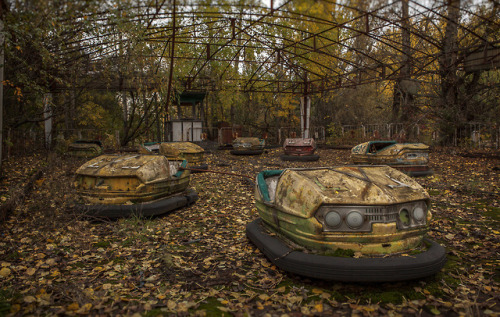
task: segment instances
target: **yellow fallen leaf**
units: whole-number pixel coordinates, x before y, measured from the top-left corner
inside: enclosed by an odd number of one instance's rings
[[[312,288],[312,292],[315,294],[321,294],[324,292],[320,289],[314,288],[313,290]]]
[[[269,299],[269,296],[266,294],[262,294],[258,296],[261,300],[265,301],[265,300]]]
[[[46,264],[52,266],[56,264],[56,260],[52,258],[50,260],[49,258],[46,262]]]
[[[88,303],[86,304],[84,304],[81,308],[76,311],[77,313],[82,314],[87,314],[90,310],[92,308],[92,304]]]
[[[33,296],[25,296],[23,299],[24,302],[27,303],[32,303],[36,301],[36,298]]]
[[[70,311],[76,311],[80,308],[78,303],[75,302],[73,303],[69,305],[68,305],[66,309]]]
[[[26,270],[26,274],[30,276],[34,275],[36,271],[36,269],[34,268],[29,268]]]
[[[10,313],[14,314],[20,311],[21,307],[19,304],[15,304],[11,306]]]
[[[167,305],[168,309],[172,311],[176,311],[175,310],[177,306],[176,302],[172,301],[173,300],[168,300]]]
[[[0,270],[0,277],[1,275],[4,279],[5,278],[11,274],[11,270],[9,268],[5,267],[1,269]]]
[[[107,290],[111,288],[113,286],[111,284],[107,283],[105,284],[103,284],[102,288],[103,290]]]
[[[320,313],[324,312],[323,311],[323,304],[321,303],[314,305],[314,308]]]

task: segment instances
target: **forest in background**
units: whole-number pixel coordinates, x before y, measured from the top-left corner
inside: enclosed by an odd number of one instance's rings
[[[201,91],[207,94],[200,108],[205,128],[216,128],[223,122],[247,127],[259,136],[276,131],[280,127],[300,128],[300,98],[307,93],[311,100],[311,126],[324,128],[329,139],[334,143],[344,125],[401,124],[410,140],[415,127],[435,144],[449,145],[458,128],[475,126],[462,137],[470,139],[472,131],[483,128],[483,136],[498,132],[500,115],[498,67],[477,66],[480,62],[467,59],[498,45],[500,19],[498,2],[461,0],[445,1],[332,1],[275,1],[265,4],[256,0],[168,1],[113,0],[109,1],[16,1],[2,0],[5,41],[4,90],[4,144],[12,146],[20,141],[15,136],[43,135],[44,123],[49,119],[53,121],[54,136],[63,134],[65,138],[76,138],[76,130],[109,137],[119,130],[121,147],[137,140],[147,141],[163,139],[165,121],[179,116],[175,95],[186,91]]]

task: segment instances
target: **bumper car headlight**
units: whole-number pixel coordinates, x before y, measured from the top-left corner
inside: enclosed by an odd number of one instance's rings
[[[401,223],[405,226],[409,226],[410,224],[410,215],[408,209],[404,208],[402,208],[399,212],[399,219]]]
[[[401,230],[411,229],[425,226],[429,215],[426,201],[418,201],[399,204],[383,206],[347,206],[325,205],[321,206],[317,211],[315,217],[322,226],[324,232],[371,232],[373,223],[396,223],[398,229]]]
[[[346,222],[349,227],[353,229],[355,229],[359,228],[363,225],[364,221],[364,219],[363,215],[359,212],[355,211],[351,211],[347,216],[346,218]]]
[[[328,213],[327,213],[324,219],[326,224],[331,227],[334,228],[338,227],[342,222],[342,219],[338,212],[333,211]]]
[[[419,206],[418,206],[414,208],[412,214],[413,217],[416,222],[420,223],[425,220],[425,216],[426,216],[425,212],[423,208]]]

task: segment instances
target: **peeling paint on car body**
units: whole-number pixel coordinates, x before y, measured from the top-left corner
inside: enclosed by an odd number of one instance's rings
[[[286,138],[283,145],[284,153],[287,155],[305,156],[314,154],[317,147],[314,138]]]
[[[143,154],[158,153],[164,156],[171,161],[175,160],[179,161],[186,160],[191,164],[200,164],[204,163],[204,149],[196,144],[189,142],[150,142],[152,143],[147,143],[140,147],[139,152]]]
[[[429,146],[422,143],[398,143],[395,141],[370,141],[358,145],[352,148],[351,153],[351,158],[354,164],[372,164],[379,165],[384,164],[389,165],[413,176],[425,176],[433,173],[429,168]]]
[[[278,176],[268,177],[263,181],[268,182],[274,177],[272,188],[275,192],[268,201],[264,197],[262,184],[263,178],[258,178],[255,192],[256,204],[260,216],[268,227],[279,235],[311,250],[321,252],[334,251],[339,248],[357,251],[367,254],[387,254],[407,251],[420,245],[428,228],[428,224],[431,218],[429,195],[414,179],[388,166],[340,166],[340,167],[305,169],[285,169]],[[425,211],[425,217],[420,224],[414,223],[405,229],[399,214],[405,208],[411,210],[415,205]],[[356,229],[349,228],[344,225],[347,215],[353,210],[363,213],[364,228]],[[343,222],[339,229],[326,228],[324,216],[328,213],[323,210],[340,212]]]
[[[254,137],[239,137],[234,140],[232,144],[234,150],[260,150],[264,149],[265,144],[265,140]]]
[[[185,191],[189,185],[190,171],[178,169],[184,163],[179,161],[168,161],[165,156],[156,155],[128,154],[126,155],[102,155],[85,163],[76,171],[75,184],[77,191],[84,203],[91,204],[131,204],[150,201]]]
[[[78,140],[73,142],[68,145],[68,154],[72,156],[83,157],[92,157],[100,155],[103,151],[103,147],[101,142],[97,140]]]

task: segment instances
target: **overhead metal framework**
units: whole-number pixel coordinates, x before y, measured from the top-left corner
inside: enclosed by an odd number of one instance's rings
[[[65,43],[52,51],[66,58],[73,55],[76,60],[85,60],[84,73],[92,85],[121,90],[130,89],[142,85],[151,89],[173,85],[178,89],[207,91],[228,90],[250,92],[309,94],[389,80],[404,79],[422,80],[437,73],[437,66],[442,55],[443,30],[447,22],[448,1],[418,0],[341,1],[323,0],[310,1],[268,0],[267,6],[255,0],[213,1],[154,0],[150,1],[137,1],[138,5],[105,8],[100,12],[60,22],[70,23],[80,30],[81,36]],[[463,23],[458,24],[460,45],[454,52],[458,69],[465,69],[466,63],[482,70],[498,67],[500,42],[498,38],[500,24],[498,3],[494,1],[463,1],[459,4]],[[107,64],[113,72],[101,73]],[[409,71],[401,72],[402,67],[410,67]]]

